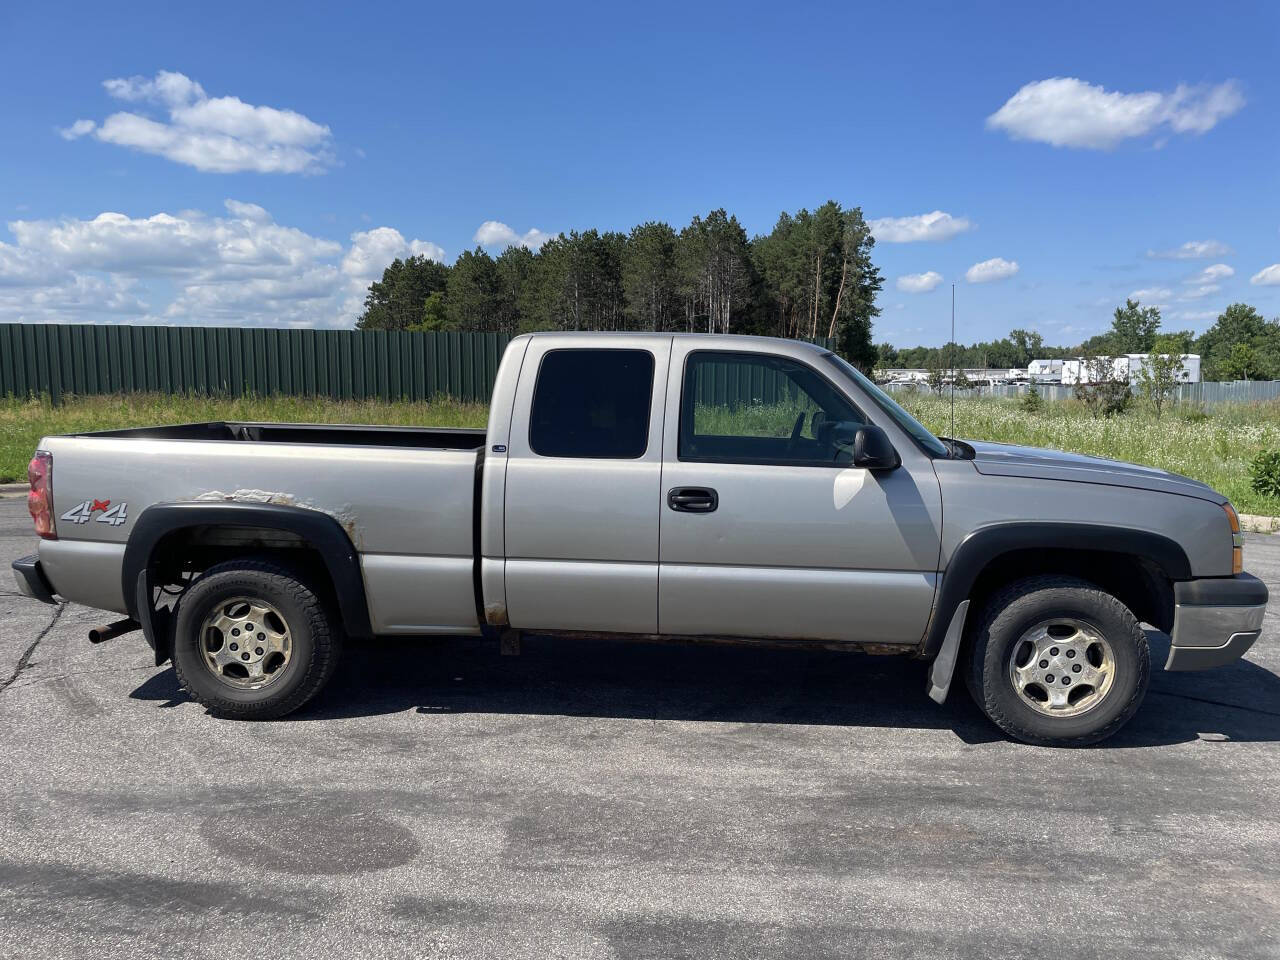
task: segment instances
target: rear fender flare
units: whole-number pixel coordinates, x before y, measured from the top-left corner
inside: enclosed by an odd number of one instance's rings
[[[149,600],[154,594],[155,550],[162,540],[178,531],[205,526],[257,527],[285,531],[298,535],[315,548],[329,574],[347,635],[362,637],[373,635],[358,552],[336,519],[318,511],[289,505],[207,501],[156,504],[147,508],[138,518],[126,545],[121,571],[122,589],[130,615],[141,623],[156,652],[157,664],[168,657],[169,636],[162,626],[168,618],[153,618]]]

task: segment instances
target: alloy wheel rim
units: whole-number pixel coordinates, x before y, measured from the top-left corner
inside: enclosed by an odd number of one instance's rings
[[[1059,617],[1040,622],[1025,631],[1011,648],[1008,664],[1009,680],[1021,701],[1042,715],[1062,718],[1079,716],[1097,707],[1107,696],[1114,682],[1116,664],[1113,649],[1100,630],[1081,620],[1068,617]]]
[[[218,603],[205,618],[198,637],[204,666],[221,681],[239,689],[259,689],[275,682],[282,676],[291,658],[292,640],[288,622],[274,606],[258,598],[240,597]]]

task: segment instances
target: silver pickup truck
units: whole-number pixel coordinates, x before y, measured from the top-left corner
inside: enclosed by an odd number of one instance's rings
[[[537,334],[514,339],[501,360],[486,431],[218,422],[44,438],[31,464],[29,505],[40,537],[39,554],[14,563],[20,589],[50,603],[55,597],[127,615],[95,638],[141,628],[159,665],[171,658],[184,688],[214,714],[239,718],[278,718],[316,695],[337,668],[343,639],[397,635],[493,636],[513,651],[522,632],[729,640],[905,654],[930,660],[928,693],[942,703],[958,666],[979,706],[1007,734],[1030,743],[1081,745],[1112,735],[1135,713],[1146,691],[1150,667],[1145,622],[1172,635],[1166,670],[1198,670],[1234,661],[1259,637],[1268,591],[1242,569],[1242,539],[1231,503],[1199,482],[1154,469],[1058,452],[935,437],[842,358],[807,343],[748,337],[640,334]]]

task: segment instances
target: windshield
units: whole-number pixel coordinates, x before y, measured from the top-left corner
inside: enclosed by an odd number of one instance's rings
[[[948,448],[890,396],[844,359],[833,353],[823,354],[824,359],[856,383],[871,399],[879,408],[889,416],[921,446],[932,455],[946,457],[950,456]]]

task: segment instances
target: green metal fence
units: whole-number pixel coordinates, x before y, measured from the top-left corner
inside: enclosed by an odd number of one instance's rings
[[[215,395],[319,395],[339,399],[426,400],[443,395],[463,401],[487,402],[509,335],[479,332],[413,332],[297,329],[107,325],[0,324],[0,396],[47,395],[57,404],[66,396],[142,392]],[[728,386],[745,401],[760,398],[761,384],[733,380]],[[820,338],[814,341],[831,349],[835,341]]]
[[[508,336],[494,333],[423,333],[341,330],[143,326],[0,324],[0,396],[49,395],[56,404],[65,396],[143,391],[179,394],[284,394],[328,396],[337,399],[430,399],[444,394],[463,401],[487,401]]]

